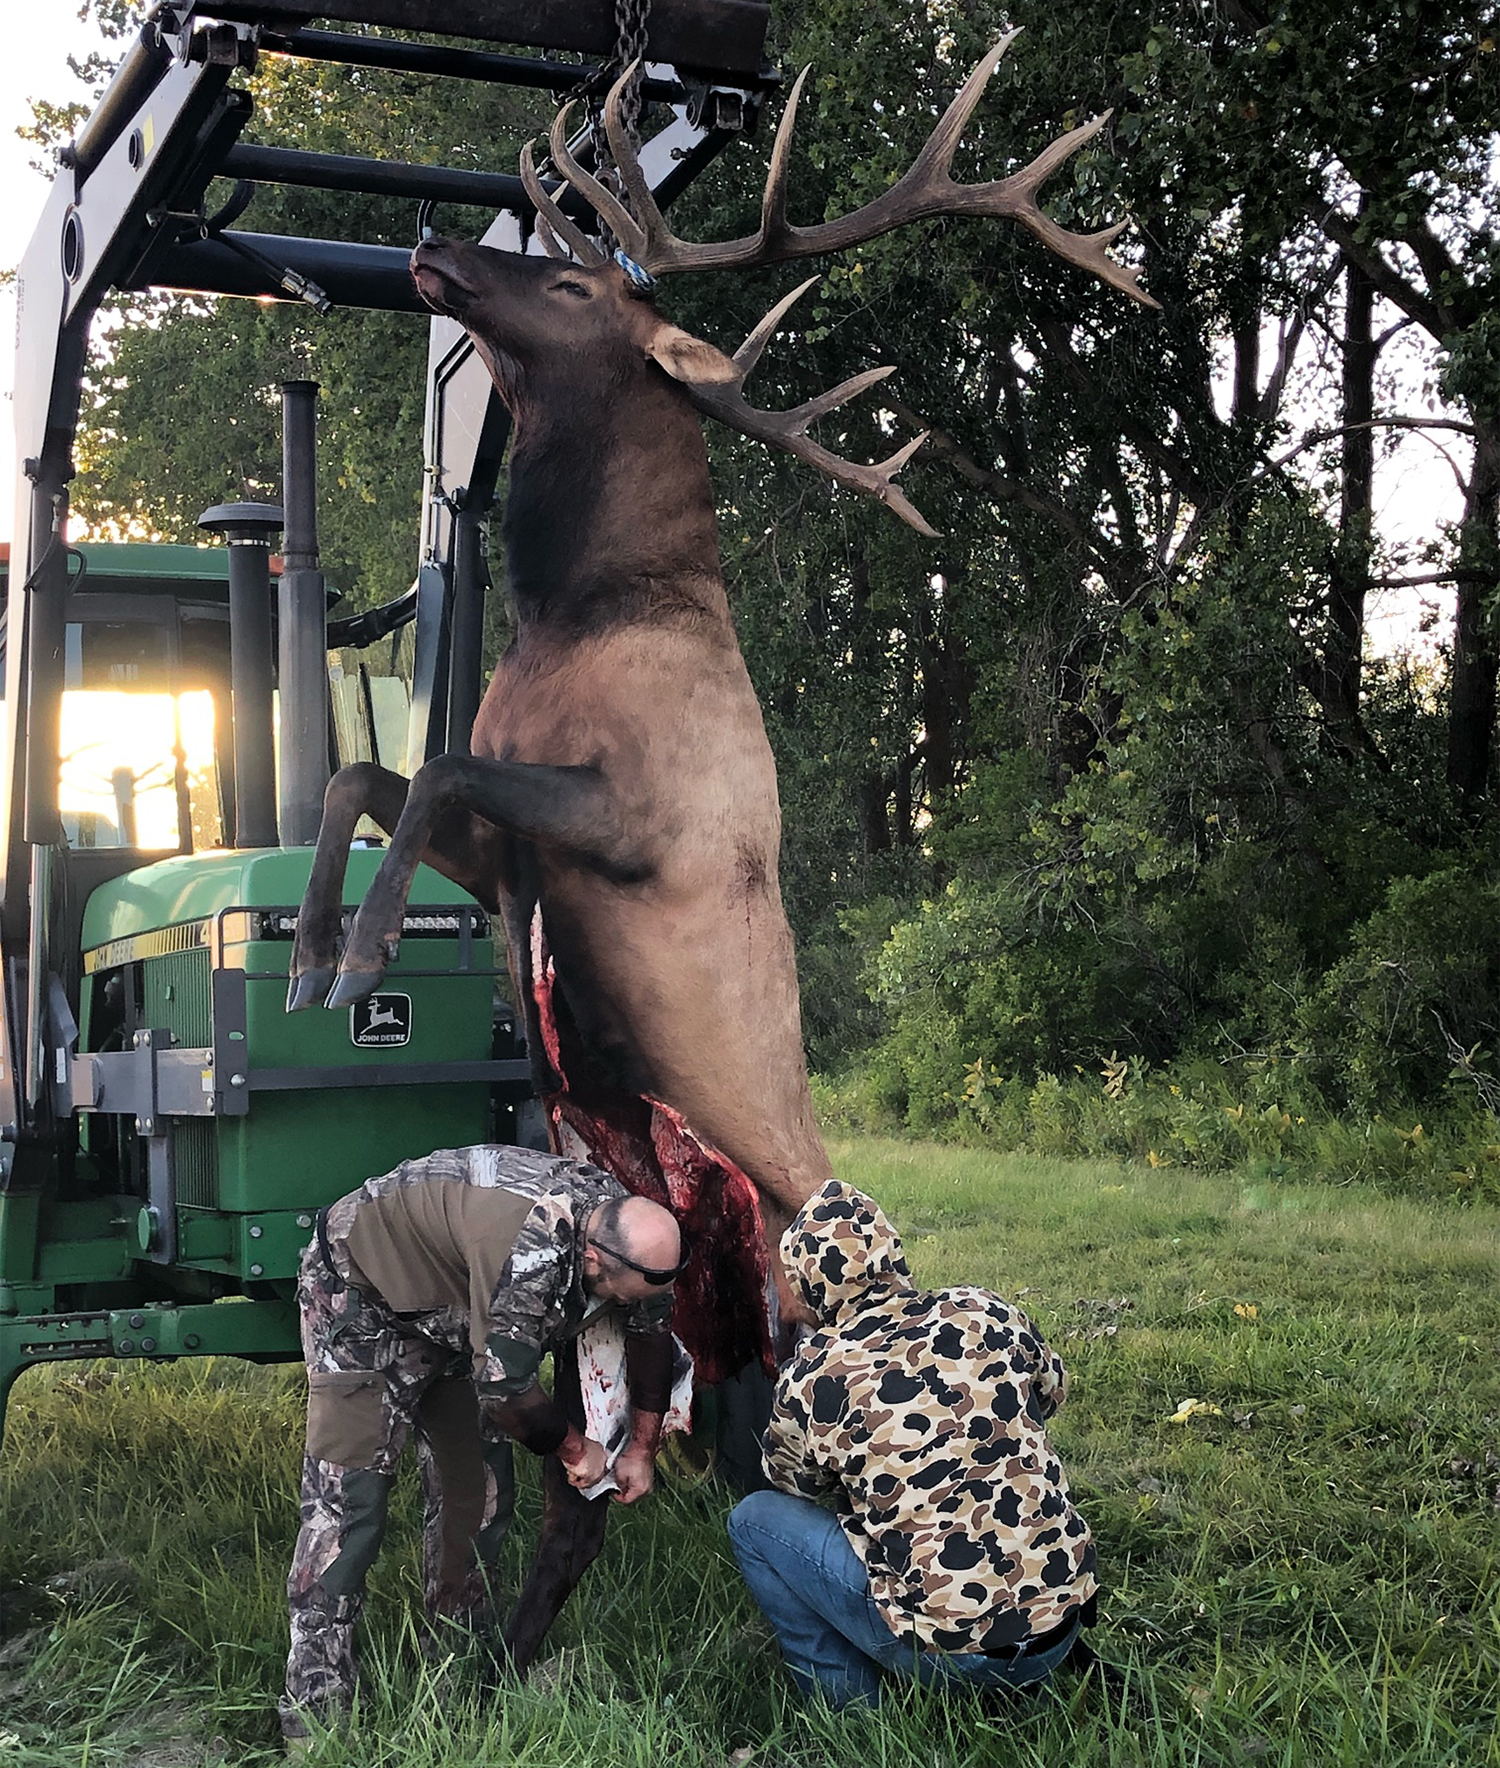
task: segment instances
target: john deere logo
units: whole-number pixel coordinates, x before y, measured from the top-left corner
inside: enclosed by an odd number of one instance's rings
[[[411,996],[403,993],[377,993],[365,1000],[353,1004],[350,1009],[350,1040],[356,1047],[384,1047],[405,1045],[410,1041],[412,1022]]]

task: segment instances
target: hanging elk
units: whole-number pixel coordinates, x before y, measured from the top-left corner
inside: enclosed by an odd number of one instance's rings
[[[552,162],[622,243],[611,259],[562,213],[522,154],[547,258],[430,238],[415,250],[411,270],[425,302],[468,328],[514,421],[504,532],[516,632],[476,716],[470,756],[440,755],[407,779],[365,763],[334,777],[296,938],[288,1007],[341,1006],[374,992],[395,949],[416,864],[429,863],[503,918],[511,970],[557,1146],[587,1156],[678,1211],[698,1252],[678,1291],[677,1327],[710,1380],[766,1350],[766,1244],[830,1172],[807,1089],[793,948],[778,889],[780,818],[773,760],[726,601],[700,412],[790,451],[846,487],[875,495],[923,533],[933,533],[894,482],[922,437],[876,466],[845,461],[810,439],[810,425],[891,372],[872,370],[786,413],[755,409],[743,384],[798,290],[777,305],[732,357],[670,324],[648,297],[652,280],[678,272],[742,269],[840,250],[935,214],[1012,218],[1064,259],[1146,303],[1135,272],[1107,256],[1121,225],[1088,236],[1067,232],[1039,210],[1038,188],[1106,119],[1071,130],[1008,179],[959,185],[949,171],[964,126],[1015,32],[982,59],[905,175],[881,197],[845,218],[800,228],[786,219],[786,181],[799,78],[776,136],[758,232],[728,243],[690,243],[674,236],[656,206],[620,119],[624,76],[605,103],[605,126],[630,209],[569,155],[566,111],[552,130]],[[550,1477],[539,1564],[506,1639],[522,1668],[602,1538],[604,1513]],[[338,956],[342,872],[355,823],[366,813],[393,835],[387,855]]]

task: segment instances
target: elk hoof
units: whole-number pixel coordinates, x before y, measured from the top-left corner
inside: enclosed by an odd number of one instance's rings
[[[332,965],[304,971],[290,978],[286,1007],[288,1013],[298,1012],[323,1002],[328,995],[337,973]]]
[[[378,990],[384,978],[384,970],[345,970],[340,971],[327,996],[325,1004],[329,1010],[337,1010],[366,999]]]

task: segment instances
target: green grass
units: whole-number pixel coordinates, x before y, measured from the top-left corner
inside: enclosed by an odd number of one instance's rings
[[[806,1714],[787,1694],[772,1643],[738,1582],[722,1533],[728,1492],[669,1474],[649,1506],[616,1516],[607,1548],[549,1643],[560,1656],[532,1684],[485,1693],[472,1656],[432,1663],[414,1639],[417,1500],[409,1470],[372,1592],[366,1635],[367,1688],[353,1735],[321,1742],[311,1760],[328,1768],[441,1768],[511,1762],[543,1768],[822,1768],[1243,1765],[1500,1764],[1500,1211],[1190,1173],[1011,1157],[863,1139],[833,1146],[839,1172],[879,1196],[903,1230],[920,1281],[985,1283],[1026,1307],[1069,1363],[1073,1389],[1054,1434],[1099,1541],[1106,1600],[1095,1645],[1122,1673],[1115,1687],[1061,1675],[1045,1696],[1005,1712],[909,1694],[870,1718]],[[284,1651],[281,1586],[295,1528],[301,1397],[295,1372],[214,1361],[157,1368],[86,1365],[29,1374],[15,1387],[0,1479],[0,1768],[184,1768],[275,1759],[274,1706]],[[536,1487],[528,1483],[513,1543],[513,1581],[535,1529]],[[1185,1398],[1216,1408],[1172,1422]]]

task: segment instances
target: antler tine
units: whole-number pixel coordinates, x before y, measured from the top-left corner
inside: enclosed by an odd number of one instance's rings
[[[799,406],[778,415],[778,421],[797,433],[804,432],[810,424],[894,373],[893,365],[864,371]],[[758,361],[766,344],[791,306],[820,279],[815,277],[806,280],[773,306],[731,358],[740,371],[736,384],[741,388]]]
[[[623,121],[624,96],[632,78],[642,66],[641,58],[635,58],[610,87],[603,109],[604,126],[614,163],[633,207],[636,220],[637,245],[631,254],[647,270],[654,273],[653,255],[659,238],[676,243],[640,166],[637,150]]]
[[[797,107],[811,67],[802,69],[790,92],[775,137],[763,199],[760,232],[726,246],[713,242],[698,244],[680,239],[670,228],[641,169],[636,148],[623,124],[623,102],[628,83],[640,64],[639,59],[626,68],[611,88],[604,105],[604,123],[614,161],[639,221],[640,248],[633,254],[652,275],[693,268],[711,268],[740,259],[723,255],[739,253],[745,262],[776,261],[764,254],[789,234],[786,218],[786,185]]]
[[[787,99],[774,141],[763,198],[761,223],[758,238],[762,246],[783,241],[793,232],[786,219],[786,193],[791,145],[800,98],[811,70],[810,64],[801,70]]]
[[[573,108],[572,104],[562,107],[554,119],[550,137],[550,152],[553,162],[563,177],[594,209],[632,258],[641,261],[646,247],[645,235],[623,204],[597,179],[583,169],[569,150],[567,140],[567,120]]]
[[[864,371],[829,390],[780,415],[788,425],[804,432],[810,424],[887,378],[896,371],[893,364]]]
[[[1051,175],[1080,148],[1095,137],[1109,123],[1114,111],[1110,109],[1066,132],[1048,145],[1025,167],[1002,182],[1017,191],[1034,195]]]
[[[787,428],[777,421],[781,414],[762,412],[732,397],[719,397],[724,390],[694,385],[688,389],[696,405],[707,414],[719,418],[750,437],[781,447],[845,488],[875,497],[928,539],[940,536],[893,481],[898,473],[927,438],[924,432],[882,463],[867,466],[848,461],[817,444],[799,431]]]
[[[796,301],[821,279],[815,276],[806,280],[775,304],[762,319],[734,354],[733,361],[741,370],[741,381],[748,377],[757,363],[768,341],[778,328],[782,319]]]
[[[937,533],[893,481],[928,436],[925,431],[883,462],[867,466],[844,459],[812,440],[805,432],[810,423],[895,372],[889,366],[865,372],[792,410],[774,413],[751,406],[743,397],[743,376],[730,383],[684,382],[685,390],[698,409],[746,435],[784,449],[847,488],[876,497],[927,538],[939,538]]]
[[[564,257],[564,245],[579,263],[596,268],[606,261],[596,245],[571,222],[545,188],[535,169],[531,141],[523,146],[520,158],[520,174],[524,188],[536,207],[538,227],[548,256]]]
[[[893,365],[864,371],[797,407],[779,415],[779,421],[798,432],[805,431],[811,423],[894,373]],[[731,358],[740,371],[737,382],[741,388],[758,361],[766,344],[791,306],[820,279],[815,277],[806,280],[773,306]]]
[[[920,151],[906,177],[914,177],[920,169],[924,176],[933,175],[946,178],[951,167],[952,158],[970,118],[995,71],[1017,38],[1023,34],[1022,27],[1016,27],[1003,35],[977,64]]]
[[[1016,220],[1057,255],[1079,267],[1087,270],[1144,305],[1159,310],[1161,304],[1139,286],[1142,268],[1123,266],[1108,256],[1106,249],[1130,224],[1123,221],[1093,234],[1074,234],[1060,227],[1038,208],[1016,213]]]

